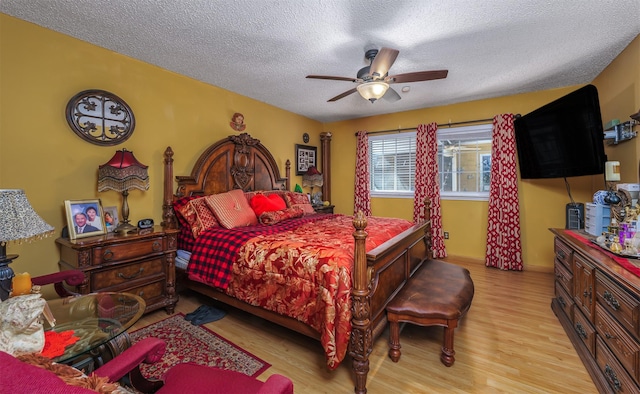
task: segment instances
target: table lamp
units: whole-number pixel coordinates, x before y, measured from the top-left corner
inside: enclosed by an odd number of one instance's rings
[[[123,220],[114,230],[114,232],[124,235],[131,233],[137,232],[137,227],[129,224],[129,208],[127,199],[130,189],[148,190],[149,186],[149,177],[147,171],[148,166],[141,163],[135,158],[132,151],[122,150],[116,151],[114,156],[106,163],[99,166],[98,181],[98,192],[102,192],[108,190],[114,190],[122,193],[123,197],[122,216]]]
[[[10,242],[29,242],[35,239],[40,239],[53,235],[54,228],[48,224],[34,211],[29,202],[24,191],[19,189],[0,189],[0,300],[6,300],[10,293],[14,271],[8,266],[19,255],[6,255],[6,244]]]
[[[303,187],[311,187],[312,205],[322,205],[321,196],[322,195],[318,196],[314,195],[313,190],[314,187],[319,187],[323,186],[323,175],[319,172],[315,166],[310,166],[307,171],[303,176]]]

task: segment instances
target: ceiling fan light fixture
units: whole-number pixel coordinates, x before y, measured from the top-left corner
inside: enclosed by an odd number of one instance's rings
[[[381,98],[386,92],[389,88],[389,84],[379,81],[369,82],[363,83],[357,86],[357,90],[362,97],[372,102],[372,103]]]

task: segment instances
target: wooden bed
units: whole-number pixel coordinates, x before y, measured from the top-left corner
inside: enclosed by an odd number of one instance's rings
[[[353,218],[355,247],[354,252],[354,266],[352,270],[352,326],[348,354],[352,359],[356,393],[366,393],[366,382],[369,369],[369,356],[372,350],[373,342],[383,331],[387,323],[385,312],[386,305],[403,286],[407,280],[430,254],[431,247],[430,220],[417,224],[367,253],[365,249],[367,218],[360,213]],[[173,200],[186,196],[202,196],[225,192],[234,189],[241,189],[245,191],[268,190],[289,190],[290,164],[287,160],[285,177],[281,177],[278,167],[271,153],[256,139],[245,133],[230,136],[211,145],[201,154],[189,176],[173,176],[173,150],[168,146],[164,156],[163,226],[177,229],[178,223],[172,206]],[[229,296],[217,289],[196,281],[186,280],[186,287],[219,301],[313,338],[318,339],[320,334],[311,327],[297,320],[249,304]],[[330,161],[327,148],[323,153],[323,160]],[[174,190],[174,180],[178,186]]]

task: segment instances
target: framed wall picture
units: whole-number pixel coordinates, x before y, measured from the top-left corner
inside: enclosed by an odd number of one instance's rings
[[[313,166],[317,166],[317,147],[295,144],[296,154],[296,175],[304,175],[307,171],[309,167]]]
[[[104,207],[104,216],[105,230],[112,233],[119,223],[118,211],[116,206],[110,206],[108,207]]]
[[[74,239],[106,234],[106,227],[104,221],[104,214],[100,199],[92,199],[90,200],[66,200],[65,205],[69,234],[70,239]]]

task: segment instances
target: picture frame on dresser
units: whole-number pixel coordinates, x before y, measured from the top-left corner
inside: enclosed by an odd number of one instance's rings
[[[104,212],[100,199],[88,199],[84,200],[64,200],[68,228],[69,238],[73,240],[80,238],[102,235],[106,234],[106,227],[104,221]]]
[[[304,175],[310,167],[317,167],[317,147],[297,144],[295,146],[296,168],[296,175]]]
[[[118,210],[117,206],[109,206],[103,208],[104,212],[104,218],[105,228],[106,232],[113,232],[119,223]]]

